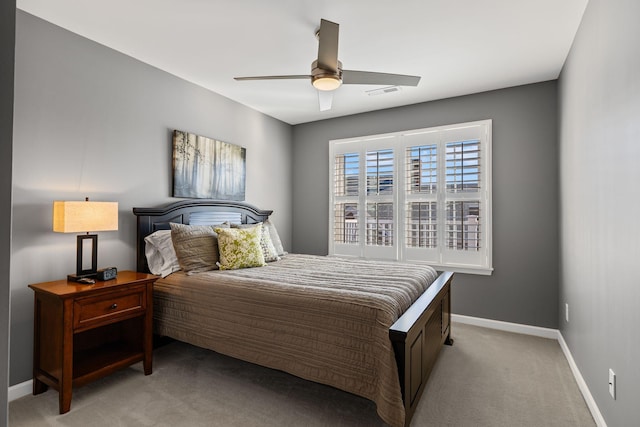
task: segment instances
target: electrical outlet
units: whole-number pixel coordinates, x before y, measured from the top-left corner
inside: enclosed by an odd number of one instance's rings
[[[567,303],[565,303],[565,316],[566,322],[569,322],[569,304]]]
[[[615,401],[616,398],[616,376],[613,370],[609,368],[609,392],[611,396]]]

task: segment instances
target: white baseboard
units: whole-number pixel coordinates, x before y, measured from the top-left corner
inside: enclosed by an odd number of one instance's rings
[[[17,399],[28,395],[32,393],[32,387],[33,381],[29,380],[22,383],[11,386],[8,389],[8,401],[10,402]]]
[[[591,413],[598,427],[608,427],[587,385],[578,368],[562,335],[559,330],[487,319],[480,318],[461,315],[452,314],[451,319],[455,322],[488,328],[557,340],[568,362],[580,390]],[[32,393],[32,379],[8,388],[8,400],[12,401]]]
[[[452,321],[477,326],[511,332],[558,340],[559,332],[557,329],[553,329],[527,325],[494,320],[453,314],[451,315]]]
[[[561,348],[567,360],[577,382],[578,386],[581,391],[587,405],[598,427],[608,427],[586,383],[579,370],[567,345],[561,333],[558,333],[558,340]]]
[[[450,319],[455,322],[499,330],[546,338],[557,340],[569,365],[580,390],[591,413],[598,427],[608,427],[584,379],[581,374],[565,341],[559,330],[493,320],[460,315],[452,314]],[[455,340],[455,328],[453,332]]]

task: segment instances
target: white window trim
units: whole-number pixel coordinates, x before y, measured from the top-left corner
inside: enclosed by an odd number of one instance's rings
[[[482,232],[485,237],[483,248],[478,258],[482,260],[472,264],[459,261],[449,263],[443,256],[446,251],[442,237],[443,232],[439,234],[438,258],[427,261],[422,261],[413,256],[412,262],[431,265],[438,270],[444,270],[470,274],[491,275],[493,270],[492,249],[492,168],[492,119],[472,122],[345,139],[331,140],[329,146],[329,184],[330,188],[329,219],[329,255],[365,257],[365,247],[369,259],[390,259],[404,261],[407,257],[407,248],[404,235],[405,209],[407,198],[405,187],[405,148],[416,144],[409,141],[413,135],[429,135],[442,143],[457,141],[469,132],[473,133],[481,142],[481,191],[473,199],[480,199],[483,213]],[[357,245],[342,245],[334,241],[334,209],[336,201],[334,191],[335,155],[360,152],[360,185],[366,182],[365,158],[362,153],[387,148],[394,148],[394,192],[393,196],[394,210],[394,245],[387,247],[372,247],[361,243]],[[367,196],[361,191],[357,197],[359,206],[359,217],[365,219]],[[444,218],[444,192],[438,192],[437,201],[440,213],[437,219]],[[359,221],[361,241],[364,236],[365,220]],[[441,160],[438,164],[438,169],[444,169],[446,163]],[[458,137],[446,137],[449,135],[463,135]],[[449,195],[448,200],[458,197]],[[370,202],[376,198],[368,197]],[[400,210],[396,206],[403,206]]]

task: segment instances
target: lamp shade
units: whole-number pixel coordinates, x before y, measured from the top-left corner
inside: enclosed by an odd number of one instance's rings
[[[53,231],[65,233],[80,232],[90,232],[118,230],[118,202],[71,201],[53,201]]]

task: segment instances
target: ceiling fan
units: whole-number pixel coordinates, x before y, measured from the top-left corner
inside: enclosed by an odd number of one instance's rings
[[[327,20],[321,19],[320,27],[316,34],[319,43],[317,60],[312,62],[310,75],[280,75],[266,76],[234,77],[236,81],[257,80],[310,79],[312,84],[318,91],[320,111],[325,111],[331,109],[332,97],[332,91],[336,90],[343,84],[357,84],[399,86],[417,86],[421,77],[417,76],[362,71],[342,70],[342,64],[338,59],[338,44],[339,24]]]

